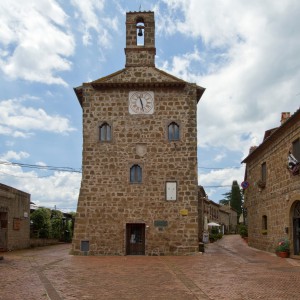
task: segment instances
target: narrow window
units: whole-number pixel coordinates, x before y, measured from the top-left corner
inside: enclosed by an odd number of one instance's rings
[[[292,144],[292,153],[295,158],[296,158],[299,163],[300,159],[300,140],[299,138],[295,140]]]
[[[264,215],[262,217],[262,234],[267,234],[268,226],[267,217],[268,216]]]
[[[168,129],[168,140],[170,141],[174,141],[179,140],[179,125],[177,123],[173,122],[169,124]]]
[[[103,123],[99,128],[99,135],[100,135],[99,137],[100,141],[111,141],[111,126],[107,123]]]
[[[264,162],[261,166],[261,178],[262,182],[266,183],[266,178],[267,180],[266,175],[267,175],[266,168],[266,163]]]
[[[137,165],[133,165],[130,169],[130,182],[133,183],[141,183],[142,181],[142,169],[139,165],[135,164]]]

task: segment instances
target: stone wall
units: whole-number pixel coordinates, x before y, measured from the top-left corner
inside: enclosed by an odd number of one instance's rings
[[[1,212],[3,217],[5,213],[7,217],[7,222],[2,219],[2,223],[0,229],[0,239],[1,237],[0,246],[6,250],[12,250],[25,248],[29,247],[30,227],[30,195],[26,193],[5,185],[0,184],[0,214]]]
[[[80,254],[80,241],[89,240],[90,249],[89,254],[97,255],[106,254],[125,254],[125,231],[127,223],[144,223],[146,227],[146,254],[150,254],[152,250],[157,247],[161,248],[166,254],[175,253],[179,246],[198,249],[198,212],[197,189],[197,147],[196,114],[197,105],[196,96],[196,86],[187,84],[183,89],[150,88],[154,92],[155,102],[155,112],[151,115],[130,115],[128,111],[128,99],[129,89],[96,90],[86,84],[83,91],[83,174],[75,225],[75,234],[73,240],[73,250],[75,254]],[[133,184],[129,182],[129,167],[136,163],[143,167],[143,179],[141,184]],[[167,127],[172,120],[180,124],[180,141],[169,142],[167,136]],[[102,122],[108,122],[112,128],[112,142],[99,142],[99,127]],[[166,181],[177,181],[177,201],[166,201],[165,190]],[[155,226],[158,220],[166,221],[167,226]],[[187,215],[182,214],[183,209],[187,211]]]
[[[292,208],[295,201],[300,200],[300,179],[299,175],[293,176],[287,167],[287,160],[289,151],[293,141],[300,137],[300,129],[299,110],[297,116],[287,122],[274,134],[259,147],[254,150],[245,160],[247,164],[247,174],[246,179],[250,184],[245,193],[245,206],[247,210],[247,216],[249,240],[249,245],[256,248],[272,252],[274,252],[278,239],[285,237],[289,238],[293,245],[293,239]],[[267,170],[267,178],[265,187],[261,187],[257,184],[261,178],[261,165],[266,162]],[[267,230],[264,229],[263,220],[264,215],[267,219]]]

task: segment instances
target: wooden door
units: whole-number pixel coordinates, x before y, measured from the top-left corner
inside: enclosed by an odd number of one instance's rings
[[[294,255],[300,255],[300,201],[297,201],[297,203],[294,209],[293,220],[293,241]]]
[[[145,224],[141,223],[129,223],[131,224],[126,224],[126,255],[145,255]]]
[[[6,251],[7,249],[7,238],[8,220],[8,213],[6,212],[0,212],[0,251]]]

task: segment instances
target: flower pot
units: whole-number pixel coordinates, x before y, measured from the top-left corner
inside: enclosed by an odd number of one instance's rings
[[[276,252],[276,255],[279,257],[284,258],[288,258],[289,256],[289,252],[285,252],[279,251],[280,252]]]

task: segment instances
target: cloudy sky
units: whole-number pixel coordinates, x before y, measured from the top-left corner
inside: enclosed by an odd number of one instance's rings
[[[7,0],[0,3],[0,182],[30,193],[32,201],[39,205],[66,210],[76,210],[81,177],[82,125],[81,109],[73,90],[82,83],[100,78],[123,68],[125,64],[125,11],[155,10],[156,28],[156,66],[178,77],[207,88],[198,106],[198,148],[199,184],[204,186],[209,198],[217,202],[222,198],[222,194],[229,191],[233,180],[243,182],[244,168],[241,164],[250,146],[260,144],[265,130],[279,126],[281,112],[287,111],[293,113],[300,107],[300,2],[296,0],[255,0],[251,1],[235,0],[222,1],[212,0],[161,0],[155,1],[137,0],[27,0],[17,1]],[[59,168],[45,168],[50,166]]]

